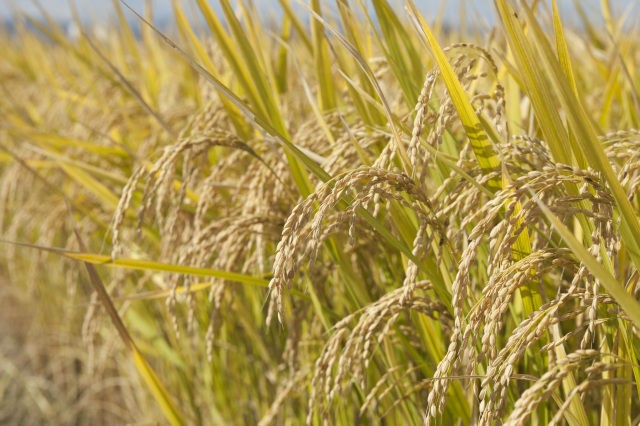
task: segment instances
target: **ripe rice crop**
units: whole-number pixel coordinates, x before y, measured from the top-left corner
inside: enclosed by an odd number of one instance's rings
[[[254,2],[219,0],[219,14],[204,0],[193,0],[202,22],[187,19],[189,9],[175,2],[173,26],[164,33],[149,23],[153,10],[136,11],[114,0],[118,21],[105,32],[88,26],[73,39],[42,10],[44,21],[17,14],[14,29],[0,28],[4,44],[0,52],[0,221],[1,422],[20,424],[435,424],[630,424],[640,419],[640,273],[640,200],[640,100],[640,41],[628,15],[615,16],[608,0],[601,0],[599,23],[576,2],[580,27],[563,26],[556,2],[493,0],[498,25],[469,25],[463,12],[457,26],[445,27],[442,16],[422,16],[411,0],[401,10],[386,1],[310,1],[299,15],[289,0],[280,0],[282,21],[267,26]],[[130,20],[141,23],[136,35]]]

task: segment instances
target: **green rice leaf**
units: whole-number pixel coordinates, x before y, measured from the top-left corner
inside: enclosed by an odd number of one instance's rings
[[[500,167],[501,163],[467,96],[457,76],[443,51],[433,36],[429,27],[412,0],[406,1],[414,16],[418,21],[423,32],[434,54],[444,80],[445,84],[471,143],[475,154],[480,166],[485,173],[489,173],[494,171]],[[493,190],[497,190],[501,188],[501,183],[498,179],[494,179],[488,184]]]
[[[532,28],[532,34],[536,41],[536,48],[547,70],[550,81],[567,116],[568,123],[574,132],[580,148],[590,166],[601,173],[609,186],[614,197],[622,218],[622,237],[635,264],[640,266],[640,225],[627,196],[618,179],[598,139],[594,129],[580,101],[571,90],[571,85],[545,39],[542,30],[529,9],[525,8],[527,18]]]

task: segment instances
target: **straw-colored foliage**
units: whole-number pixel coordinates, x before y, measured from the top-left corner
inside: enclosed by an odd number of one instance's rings
[[[217,7],[195,0],[202,22],[189,21],[186,7],[175,6],[173,25],[164,36],[117,1],[118,22],[103,30],[90,26],[73,39],[54,23],[16,15],[14,32],[3,29],[0,53],[0,325],[0,422],[19,424],[424,424],[629,424],[639,416],[640,267],[640,133],[640,48],[634,17],[615,15],[604,0],[597,25],[584,13],[578,30],[563,26],[555,2],[494,0],[497,27],[464,21],[446,29],[440,16],[421,16],[410,0],[402,10],[382,1],[311,2],[303,8],[281,0],[282,18],[273,26],[251,2],[221,0]]]

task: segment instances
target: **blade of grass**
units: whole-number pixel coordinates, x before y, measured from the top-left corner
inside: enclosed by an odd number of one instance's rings
[[[228,1],[221,0],[224,14],[231,31],[236,39],[236,44],[232,43],[221,24],[205,0],[196,0],[208,23],[232,68],[238,73],[242,85],[250,96],[255,113],[246,114],[247,108],[239,108],[253,122],[259,116],[263,129],[265,124],[288,140],[289,135],[276,102],[268,87],[268,83],[261,70],[255,54],[247,38]],[[307,197],[313,190],[307,174],[297,158],[287,150],[286,154],[294,180],[303,197]],[[137,17],[156,32],[162,39],[179,52],[182,57],[186,59],[189,57],[179,47],[147,21],[128,5],[121,0]],[[201,73],[204,71],[210,82],[212,76],[190,58],[186,61]],[[231,100],[227,94],[232,93],[227,90],[222,92],[224,96]],[[214,84],[219,89],[219,84]],[[232,101],[237,107],[237,103]]]
[[[628,198],[613,169],[600,143],[593,127],[580,101],[571,90],[571,85],[562,71],[560,65],[549,46],[540,27],[529,8],[525,6],[527,19],[532,29],[532,34],[536,41],[535,46],[547,70],[550,81],[567,116],[567,121],[576,134],[576,139],[589,165],[602,174],[614,197],[622,218],[622,230],[621,234],[635,265],[640,265],[640,224]]]
[[[470,141],[479,164],[485,174],[494,171],[500,167],[501,163],[469,100],[458,78],[446,56],[432,34],[426,22],[412,0],[407,0],[407,4],[413,16],[418,22],[434,54],[449,93]],[[502,188],[500,179],[492,179],[489,183],[489,187],[495,191]]]
[[[312,53],[313,50],[312,43],[308,35],[306,30],[306,26],[302,23],[291,7],[290,0],[278,0],[279,4],[283,8],[284,12],[288,18],[292,23],[305,49],[308,53]]]
[[[187,424],[184,416],[151,366],[140,352],[127,330],[118,313],[97,271],[93,265],[85,261],[84,263],[90,277],[92,285],[104,307],[115,326],[122,340],[130,351],[133,360],[139,373],[142,377],[164,414],[167,420],[173,425],[183,425]],[[81,237],[71,212],[71,208],[65,196],[65,200],[72,222],[75,235],[81,249],[87,251],[86,247]]]
[[[340,43],[358,63],[369,78],[370,82],[374,87],[382,103],[389,123],[391,127],[392,140],[395,145],[404,171],[407,175],[411,176],[410,162],[405,147],[400,138],[400,134],[395,122],[391,109],[370,67],[357,49],[338,31],[306,5],[299,0],[297,0],[299,4],[307,10],[315,20],[319,21]]]
[[[318,83],[318,106],[321,111],[326,111],[336,107],[335,91],[333,80],[331,74],[330,60],[327,46],[327,42],[322,24],[318,21],[312,18],[311,23],[311,29],[313,48],[313,56],[315,63],[315,70]],[[320,0],[311,0],[311,8],[317,15],[321,16]]]
[[[186,33],[197,56],[208,70],[219,79],[222,79],[216,67],[210,58],[202,44],[192,28],[178,4],[174,4],[174,14],[178,28]],[[244,121],[242,115],[235,105],[228,100],[225,96],[220,96],[219,98],[227,112],[240,138],[248,141],[252,135],[251,129]]]
[[[579,94],[569,54],[564,32],[558,11],[556,1],[554,0],[552,1],[554,28],[556,39],[556,45],[558,56],[565,74],[570,81],[573,92],[577,95]],[[586,168],[586,161],[581,151],[578,147],[574,132],[573,132],[569,126],[568,133],[572,149],[578,166],[584,169]]]

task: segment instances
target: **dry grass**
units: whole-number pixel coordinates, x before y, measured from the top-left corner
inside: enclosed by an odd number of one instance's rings
[[[545,63],[547,51],[563,56],[536,37],[537,20],[519,7],[517,26],[526,21],[537,58],[514,58],[525,51],[505,15],[500,27],[476,33],[470,43],[458,43],[459,33],[433,30],[452,68],[431,59],[424,46],[441,49],[381,1],[374,8],[380,27],[356,20],[353,9],[340,2],[335,23],[315,20],[309,35],[297,17],[287,14],[277,38],[263,26],[249,3],[238,3],[244,27],[225,9],[228,30],[198,1],[216,41],[194,34],[177,7],[175,42],[204,67],[196,71],[146,26],[138,39],[122,24],[105,38],[67,40],[57,27],[39,27],[40,35],[20,24],[0,56],[0,228],[4,240],[37,244],[35,248],[2,243],[0,271],[1,422],[27,424],[173,423],[196,424],[524,424],[629,424],[638,414],[638,273],[634,222],[640,209],[636,193],[640,185],[640,110],[637,104],[638,41],[607,15],[607,1],[602,3],[611,37],[577,31],[547,35],[553,43],[569,39],[572,68],[562,61]],[[78,261],[79,257],[97,268],[122,320],[159,380],[154,382],[127,352]],[[68,196],[81,234],[91,252],[82,257],[60,189]],[[583,115],[599,146],[585,145],[574,125]],[[532,93],[527,79],[539,71],[549,83]],[[537,3],[536,19],[553,24],[553,10]],[[569,94],[555,90],[552,81],[564,79],[576,86]]]

